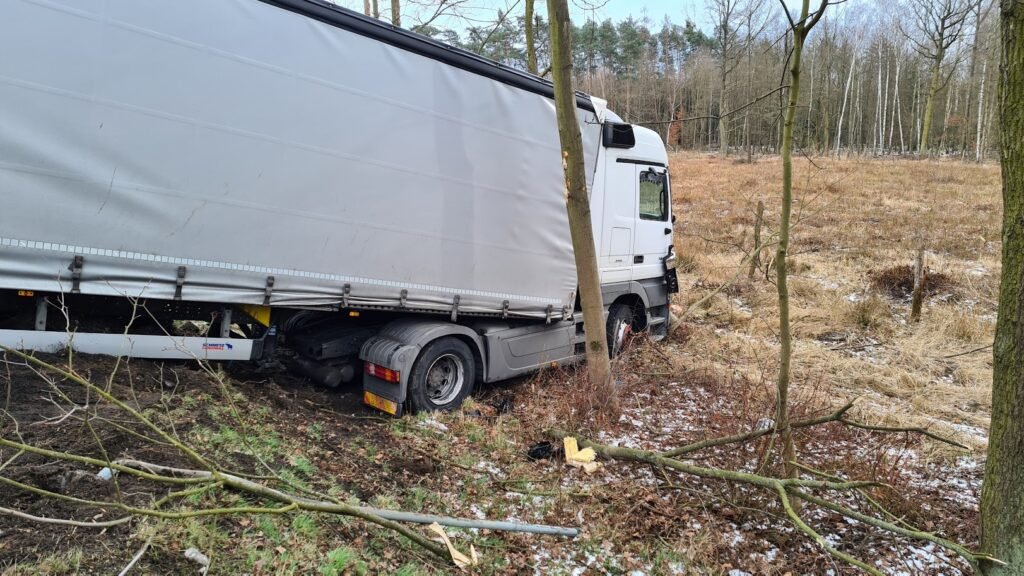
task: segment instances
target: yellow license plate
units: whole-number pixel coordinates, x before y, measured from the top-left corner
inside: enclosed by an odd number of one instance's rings
[[[368,391],[364,391],[364,403],[370,406],[393,415],[396,415],[398,411],[398,406],[395,402],[379,396]]]

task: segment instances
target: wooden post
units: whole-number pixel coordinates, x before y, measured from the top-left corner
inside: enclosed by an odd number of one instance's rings
[[[757,207],[756,218],[754,228],[754,242],[748,275],[748,278],[752,279],[760,263],[761,237],[761,231],[764,208],[764,202],[759,199]]]
[[[919,248],[915,259],[914,270],[914,283],[912,295],[912,301],[910,317],[910,322],[919,322],[920,318],[923,301],[925,276],[924,261],[924,248]]]

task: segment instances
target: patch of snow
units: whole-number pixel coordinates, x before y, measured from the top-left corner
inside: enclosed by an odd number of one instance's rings
[[[974,440],[981,442],[988,442],[988,436],[986,431],[979,427],[965,424],[951,423],[948,425],[959,433],[960,433],[970,437]]]
[[[436,431],[443,432],[448,432],[449,430],[445,424],[438,421],[432,418],[427,418],[417,423],[421,428],[432,429]]]
[[[490,462],[485,460],[481,460],[476,463],[473,467],[475,469],[484,471],[497,476],[505,476],[502,470],[494,464]]]

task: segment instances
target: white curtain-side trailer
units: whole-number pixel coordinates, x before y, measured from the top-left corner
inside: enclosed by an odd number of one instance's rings
[[[280,337],[295,369],[328,386],[362,379],[367,403],[392,413],[457,406],[477,384],[579,359],[582,349],[573,253],[564,202],[564,182],[551,85],[542,79],[318,0],[0,0],[0,212],[0,344],[43,351],[70,346],[81,352],[161,358],[258,359],[274,354]],[[667,156],[656,133],[623,123],[600,99],[576,95],[612,349],[620,347],[630,330],[667,331],[668,295],[676,290]],[[143,317],[135,330],[66,330],[64,318],[93,315],[114,322]],[[201,336],[175,331],[181,319],[210,319],[211,332]]]

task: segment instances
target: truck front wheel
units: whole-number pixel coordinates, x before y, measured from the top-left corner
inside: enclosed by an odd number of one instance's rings
[[[409,398],[413,412],[441,410],[450,410],[457,407],[471,394],[476,375],[476,370],[473,353],[466,343],[454,337],[444,337],[432,342],[425,347],[414,364],[409,383]]]
[[[632,327],[634,320],[634,309],[629,305],[622,303],[612,304],[609,310],[606,328],[608,343],[609,354],[611,358],[617,357],[623,349],[632,331]]]

